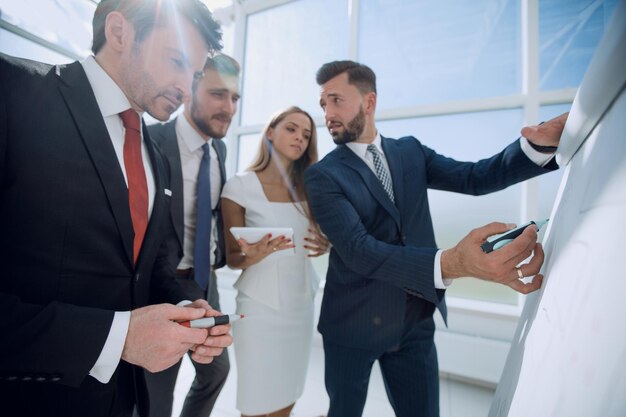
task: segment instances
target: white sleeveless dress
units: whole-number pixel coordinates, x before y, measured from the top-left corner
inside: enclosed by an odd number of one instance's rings
[[[313,300],[319,284],[319,279],[303,246],[309,223],[307,218],[290,202],[268,202],[256,172],[245,172],[236,175],[225,184],[222,196],[245,208],[245,227],[291,227],[294,231],[295,254],[291,256],[274,257],[270,256],[243,271],[234,285],[237,289],[237,313],[247,316],[232,325],[237,370],[237,407],[241,413],[250,415],[263,414],[281,409],[296,401],[303,393],[313,333]]]

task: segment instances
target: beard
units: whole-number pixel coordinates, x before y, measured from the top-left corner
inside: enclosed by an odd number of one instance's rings
[[[201,132],[211,138],[216,139],[222,139],[226,134],[232,118],[228,113],[221,113],[213,114],[208,117],[202,117],[199,112],[197,100],[195,94],[192,97],[191,107],[190,111],[191,117],[194,123]],[[228,121],[226,126],[223,130],[218,130],[212,127],[210,122],[212,118],[217,118]]]
[[[136,41],[133,45],[129,55],[122,56],[120,75],[122,89],[132,105],[134,105],[146,112],[156,119],[162,121],[167,121],[171,115],[182,105],[183,94],[175,89],[164,87],[160,87],[149,72],[139,64],[143,62],[143,53],[139,45]]]
[[[365,126],[365,116],[364,111],[362,106],[361,106],[358,113],[347,125],[343,132],[331,133],[332,138],[334,143],[338,145],[353,142],[359,138],[362,134],[364,130]]]

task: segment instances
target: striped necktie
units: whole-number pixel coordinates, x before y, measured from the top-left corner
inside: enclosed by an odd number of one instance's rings
[[[391,201],[395,204],[395,201],[391,179],[389,172],[383,162],[379,152],[375,145],[371,144],[367,146],[367,151],[372,154],[376,175],[381,182]]]

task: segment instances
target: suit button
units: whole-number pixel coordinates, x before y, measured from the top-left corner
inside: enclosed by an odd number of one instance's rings
[[[21,378],[23,382],[24,381],[31,381],[32,379],[33,378],[29,376],[25,376]]]
[[[18,379],[17,376],[10,376],[6,378],[8,379],[6,380],[10,381],[14,381]]]
[[[140,274],[138,274],[140,273],[136,274],[134,278],[135,282],[138,282],[140,278]]]
[[[57,376],[56,376],[49,379],[53,382],[58,382],[61,378]]]
[[[40,377],[35,378],[35,381],[40,382],[46,381],[46,378],[42,376],[38,376]]]

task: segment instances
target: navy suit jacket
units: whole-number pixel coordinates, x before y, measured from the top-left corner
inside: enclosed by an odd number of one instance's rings
[[[175,270],[183,255],[184,223],[183,180],[180,155],[176,133],[175,120],[164,124],[156,124],[148,127],[151,136],[159,146],[167,160],[170,172],[170,182],[173,194],[172,193],[171,215],[170,220],[176,235],[177,248],[172,248],[169,253],[169,267]],[[218,233],[215,263],[212,268],[217,269],[226,264],[224,231],[221,210],[221,202],[219,201],[213,213],[216,219],[216,225]],[[214,139],[212,145],[216,152],[221,176],[220,187],[220,195],[226,180],[225,160],[226,156],[226,146],[222,140]],[[185,117],[183,114],[178,117]]]
[[[143,133],[154,175],[156,194],[150,219],[137,264],[133,262],[133,229],[125,180],[96,100],[81,64],[77,62],[59,67],[0,55],[0,329],[3,339],[0,349],[0,390],[6,410],[18,404],[23,415],[108,415],[121,381],[129,391],[128,401],[121,407],[132,407],[134,381],[128,377],[118,378],[121,364],[109,384],[102,384],[87,375],[99,356],[109,332],[115,311],[127,311],[156,300],[175,303],[188,297],[163,268],[165,264],[163,229],[169,216],[169,200],[163,160],[144,126]],[[78,402],[92,408],[80,410]],[[56,406],[48,402],[48,398],[56,398]]]
[[[405,326],[404,322],[407,290],[419,294],[418,298],[424,305],[424,315],[431,316],[436,306],[446,319],[445,291],[434,288],[434,258],[437,251],[427,194],[428,188],[478,195],[499,190],[518,182],[557,168],[554,162],[545,168],[539,167],[527,158],[517,140],[495,156],[475,163],[459,162],[436,153],[411,136],[395,140],[382,137],[382,145],[391,173],[396,203],[392,203],[379,180],[369,167],[347,146],[341,144],[318,163],[308,168],[305,174],[305,183],[313,215],[332,244],[318,329],[325,338],[337,344],[371,350],[387,349],[397,343]]]

